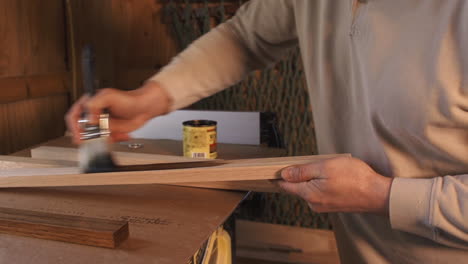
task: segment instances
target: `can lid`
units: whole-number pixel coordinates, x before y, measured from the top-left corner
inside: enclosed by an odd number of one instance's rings
[[[217,122],[212,120],[190,120],[188,121],[184,121],[183,124],[184,126],[199,127],[216,126],[217,124]]]

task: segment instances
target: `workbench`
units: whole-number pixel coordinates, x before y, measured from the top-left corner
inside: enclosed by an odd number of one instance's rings
[[[130,237],[118,249],[108,249],[53,241],[0,234],[0,263],[71,263],[157,263],[184,264],[202,245],[217,227],[223,223],[246,196],[247,192],[226,191],[162,185],[131,185],[123,186],[68,187],[52,188],[22,188],[4,189],[0,191],[0,207],[12,208],[77,216],[129,221]],[[182,142],[167,140],[133,140],[133,143],[143,144],[143,148],[131,149],[125,144],[114,143],[112,150],[145,153],[172,155],[182,155]],[[285,153],[281,150],[264,148],[257,146],[219,144],[219,158],[224,159],[269,157],[281,156]],[[41,144],[47,146],[73,147],[68,137],[64,137]],[[14,153],[18,156],[28,156],[29,150]]]

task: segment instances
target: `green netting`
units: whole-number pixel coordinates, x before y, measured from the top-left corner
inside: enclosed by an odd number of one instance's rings
[[[315,137],[312,116],[305,83],[302,64],[298,47],[290,52],[282,61],[270,68],[252,73],[240,83],[224,91],[203,100],[193,105],[191,109],[241,111],[252,111],[273,112],[277,114],[278,127],[284,141],[284,145],[288,156],[315,154],[316,150]],[[239,209],[239,217],[253,220],[280,224],[295,225],[318,228],[330,228],[326,215],[311,212],[307,204],[300,199],[286,194],[256,194]],[[169,1],[165,7],[166,22],[171,23],[181,49],[183,49],[195,39],[208,31],[212,27],[231,15],[226,13],[227,5],[233,11],[233,1],[220,1],[216,3],[212,1],[186,1]],[[239,0],[234,2],[240,4]]]

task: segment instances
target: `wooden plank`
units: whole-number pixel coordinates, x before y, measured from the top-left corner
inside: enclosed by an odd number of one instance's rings
[[[23,21],[24,15],[21,8],[21,1],[13,0],[0,1],[0,47],[2,48],[0,54],[0,77],[21,76],[24,72],[24,59],[25,37],[23,33],[24,23]],[[5,91],[2,87],[1,92]]]
[[[41,187],[64,186],[84,186],[117,185],[150,184],[197,182],[230,181],[269,180],[280,179],[278,172],[284,167],[336,157],[342,155],[328,155],[322,156],[318,155],[316,156],[305,156],[298,158],[291,159],[277,158],[270,158],[265,161],[258,159],[255,163],[243,160],[235,161],[231,163],[212,167],[200,168],[147,171],[98,173],[80,174],[77,167],[63,168],[54,168],[24,169],[4,170],[0,171],[0,188],[19,187]]]
[[[127,142],[115,143],[110,146],[112,151],[134,153],[159,154],[183,157],[183,147],[182,141],[162,139],[143,139],[135,138]],[[278,148],[271,148],[255,146],[251,145],[233,144],[220,143],[217,145],[218,149],[218,159],[242,159],[254,157],[260,157],[264,158],[269,157],[276,157],[285,156],[285,150]],[[51,140],[44,145],[49,146],[64,147],[73,148],[78,147],[72,143],[70,137],[66,136]],[[128,147],[128,143],[137,143],[142,145],[142,147],[136,149]]]
[[[0,169],[5,170],[5,169],[26,168],[46,168],[59,167],[76,166],[77,162],[70,161],[50,160],[33,159],[31,158],[11,156],[0,155]]]
[[[79,51],[84,44],[90,43],[95,47],[97,55],[97,72],[101,87],[114,87],[128,89],[138,88],[140,81],[155,73],[157,69],[165,65],[180,51],[172,32],[172,27],[162,22],[164,4],[156,1],[150,0],[129,1],[125,0],[106,0],[96,1],[76,0],[71,2],[73,13],[75,29],[76,47]],[[151,70],[147,74],[133,73],[137,69]],[[131,70],[130,76],[122,77],[121,74]]]
[[[283,263],[339,263],[338,253],[333,232],[329,230],[323,230],[272,224],[247,221],[241,220],[236,220],[236,247],[238,257],[269,261],[275,261]]]
[[[264,192],[271,193],[278,193],[283,191],[274,181],[266,180],[250,180],[248,181],[231,181],[217,182],[219,181],[211,182],[199,182],[179,183],[169,184],[172,185],[181,186],[202,188],[215,189],[232,190],[245,191]]]
[[[52,147],[42,146],[30,150],[33,158],[29,158],[5,156],[0,156],[0,168],[7,169],[19,168],[24,167],[24,163],[28,164],[27,168],[50,167],[56,167],[77,166],[77,154],[75,149],[58,147]],[[281,192],[281,189],[274,182],[266,180],[267,181],[242,181],[220,182],[186,183],[177,183],[169,185],[214,189],[237,190],[263,192]],[[114,157],[120,156],[117,160],[119,164],[129,165],[132,164],[146,164],[150,162],[156,163],[163,162],[189,162],[195,160],[183,157],[175,156],[152,154],[118,152],[114,152]],[[249,163],[255,160],[250,158]]]
[[[64,94],[68,93],[65,81],[67,77],[67,73],[63,73],[59,74],[52,74],[32,76],[26,77],[27,81],[29,93],[30,98],[37,97],[47,96],[51,95]]]
[[[117,75],[116,79],[117,87],[121,88],[122,89],[129,90],[137,88],[141,86],[141,85],[158,71],[158,69],[152,68],[145,68],[141,69],[130,69],[123,71],[118,74]]]
[[[38,75],[25,77],[18,77],[0,78],[0,89],[3,93],[0,93],[0,103],[7,103],[22,100],[28,98],[41,97],[50,95],[65,94],[68,92],[65,82],[67,77],[67,73],[61,73],[57,74]]]
[[[71,264],[94,263],[98,258],[100,263],[130,263],[134,264],[153,263],[163,264],[184,263],[194,254],[213,231],[226,219],[245,196],[245,192],[228,192],[222,191],[159,185],[128,185],[126,186],[102,186],[43,188],[24,188],[4,189],[0,191],[0,207],[11,207],[21,209],[97,218],[128,221],[131,234],[127,241],[114,250],[76,245],[9,235],[0,235],[0,242],[3,246],[4,252],[0,257],[0,262],[21,264],[32,263],[43,264],[66,263]],[[252,151],[246,153],[245,157],[257,157]],[[162,153],[171,151],[159,148]],[[53,142],[69,142],[62,139]],[[158,141],[155,139],[155,145],[159,146]],[[148,151],[148,144],[143,148]],[[237,151],[243,151],[242,146]]]
[[[127,151],[112,151],[113,156],[119,165],[149,164],[154,163],[181,162],[185,161],[190,162],[200,160],[205,160],[207,159],[186,158],[186,157],[167,154],[160,154],[137,152],[130,152],[131,150],[127,149]],[[78,161],[78,149],[69,147],[40,146],[31,149],[31,157],[39,159],[53,160]],[[250,159],[238,159],[228,161],[232,163],[240,162],[245,164],[249,163],[264,162],[275,162],[279,159],[276,157],[272,158],[266,157],[268,158]],[[281,157],[281,161],[289,161],[306,160],[310,157],[316,157],[314,156],[292,156],[288,157]],[[334,157],[336,155],[330,155],[330,157]],[[321,156],[326,157],[326,154]]]
[[[247,181],[225,181],[201,182],[165,183],[173,185],[192,187],[217,189],[250,191],[261,192],[281,192],[281,190],[277,184],[272,181],[266,180],[251,180]],[[142,153],[120,152],[112,152],[118,164],[124,165],[156,163],[179,162],[188,162],[201,159],[193,159],[177,156]],[[72,148],[54,147],[42,146],[31,150],[31,158],[42,159],[76,161],[78,160],[77,153],[77,149]],[[264,158],[262,159],[231,160],[228,162],[233,163],[239,162],[246,164],[260,162],[275,162],[277,158]],[[309,156],[298,156],[294,157],[282,157],[281,160],[285,162],[288,161],[294,162],[300,159],[305,162],[309,161]],[[327,158],[325,155],[323,158]]]
[[[65,63],[65,38],[63,4],[62,0],[39,1],[11,0],[0,1],[0,62],[0,78],[13,77],[9,79],[0,79],[0,103],[4,103],[0,108],[0,154],[7,154],[44,141],[53,138],[63,135],[64,127],[63,116],[68,108],[68,96],[53,96],[36,100],[27,99],[28,93],[25,76],[45,75],[55,73],[63,73],[67,71]],[[41,86],[41,89],[50,88],[47,86]],[[32,93],[36,93],[33,87]]]
[[[22,52],[24,59],[24,73],[26,76],[35,75],[41,75],[55,73],[62,73],[67,71],[65,61],[66,55],[64,9],[63,0],[49,0],[47,1],[17,1],[21,3],[21,18],[24,25],[19,32],[26,40]]]
[[[25,78],[17,77],[14,77],[10,78],[1,78],[0,81],[0,103],[3,103],[15,101],[27,98],[28,94],[26,83],[27,82],[23,79]]]
[[[0,154],[4,154],[8,152],[11,148],[13,139],[11,128],[10,119],[7,113],[7,105],[5,104],[0,104],[0,142],[3,142],[0,146]]]
[[[179,162],[190,162],[196,160],[202,160],[200,159],[194,159],[177,156],[154,154],[141,153],[123,152],[113,152],[113,157],[118,165],[125,165],[148,164],[156,163]],[[36,148],[31,149],[31,158],[50,160],[56,160],[71,161],[78,162],[78,149],[73,148],[53,147],[45,146],[41,146]]]
[[[32,149],[31,152],[33,158],[5,156],[0,156],[0,168],[4,169],[27,168],[54,167],[58,167],[77,166],[76,150],[71,148],[51,147],[44,146]],[[214,189],[237,190],[263,192],[281,192],[281,190],[273,181],[241,181],[219,182],[187,183],[175,183],[169,185]],[[134,153],[130,153],[118,152],[121,156],[119,159],[119,164],[146,164],[150,162],[158,163],[161,162],[189,162],[194,160],[182,157],[165,155]],[[256,159],[249,159],[244,162],[252,162]]]
[[[0,195],[0,207],[12,207],[20,209],[122,221],[129,222],[130,235],[128,239],[114,250],[63,243],[18,236],[0,235],[0,241],[4,251],[0,258],[1,263],[27,264],[26,263],[46,264],[63,263],[72,264],[95,263],[97,259],[99,263],[130,263],[134,264],[153,263],[163,264],[184,263],[193,255],[208,237],[231,213],[243,197],[244,193],[184,188],[171,186],[141,185],[143,186],[115,186],[76,188],[51,188],[17,189],[1,190]]]
[[[63,95],[44,97],[19,101],[13,103],[3,104],[0,107],[0,132],[4,131],[0,136],[0,154],[7,154],[45,141],[57,137],[62,136],[65,130],[64,116],[68,108],[68,97]]]
[[[108,248],[114,248],[129,237],[128,223],[124,221],[119,221],[76,216],[70,216],[58,214],[6,208],[0,208],[0,233],[23,236],[73,243]]]

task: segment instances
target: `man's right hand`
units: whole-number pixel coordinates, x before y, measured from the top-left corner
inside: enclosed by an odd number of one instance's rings
[[[109,88],[100,90],[95,96],[91,97],[84,95],[72,106],[66,116],[66,121],[68,129],[73,135],[73,141],[76,145],[80,143],[80,135],[81,129],[78,124],[78,120],[80,119],[82,112],[86,111],[91,123],[97,124],[99,116],[105,108],[109,112],[110,118],[110,125],[111,139],[115,141],[124,141],[129,139],[129,133],[144,125],[149,119],[169,112],[171,104],[171,98],[167,92],[155,82],[149,81],[139,89],[131,91],[125,91]]]

